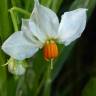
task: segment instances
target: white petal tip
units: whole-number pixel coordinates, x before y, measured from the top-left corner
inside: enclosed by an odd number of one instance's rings
[[[3,45],[2,44],[1,48],[6,54],[6,44],[4,42]]]

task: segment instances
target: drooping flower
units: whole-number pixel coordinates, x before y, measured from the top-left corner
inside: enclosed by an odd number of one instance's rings
[[[4,43],[2,46],[3,51],[12,57],[18,60],[23,60],[26,58],[32,57],[40,48],[43,48],[43,52],[44,58],[49,59],[53,59],[57,57],[58,55],[58,51],[59,51],[57,46],[57,42],[66,46],[68,45],[76,39],[80,37],[85,28],[86,24],[86,20],[87,16],[86,15],[86,10],[88,10],[84,8],[80,8],[72,11],[66,12],[62,15],[61,21],[60,24],[58,18],[56,15],[52,10],[48,8],[41,5],[38,0],[35,0],[35,3],[33,11],[30,17],[30,19],[22,19],[22,22],[21,31],[13,33]]]

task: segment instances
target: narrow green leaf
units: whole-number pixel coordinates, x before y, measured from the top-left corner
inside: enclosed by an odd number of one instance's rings
[[[41,4],[50,8],[51,8],[52,2],[54,0],[41,0]]]
[[[82,92],[82,95],[80,96],[96,96],[96,77],[92,77],[86,85]]]
[[[96,5],[96,0],[75,0],[70,8],[70,9],[83,8],[87,8],[88,10],[88,17],[90,17],[92,12],[93,12],[93,10]]]
[[[55,12],[57,13],[58,12],[60,8],[62,3],[63,3],[63,0],[59,0],[59,3],[58,0],[53,0],[51,9]]]
[[[34,4],[34,0],[27,0],[27,3],[26,0],[24,0],[25,8],[27,11],[32,12],[32,11]]]
[[[11,28],[12,26],[10,22],[11,21],[8,15],[8,7],[7,2],[8,4],[7,0],[2,0],[0,3],[0,36],[3,42],[12,32]]]
[[[0,50],[0,96],[7,96],[7,92],[6,85],[7,84],[6,81],[7,80],[6,71],[5,67],[2,67],[1,65],[3,65],[4,64],[6,59],[5,58],[3,52],[1,50],[0,48]]]

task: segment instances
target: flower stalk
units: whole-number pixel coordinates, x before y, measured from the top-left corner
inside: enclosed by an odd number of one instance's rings
[[[50,60],[51,64],[51,70],[53,70],[53,59]]]
[[[50,64],[48,64],[47,69],[45,76],[46,76],[46,81],[45,80],[44,93],[43,96],[50,96],[51,93],[51,83],[52,83],[52,80],[51,80],[51,72],[52,72],[52,68],[54,67],[52,65],[53,65],[52,62],[53,60],[50,60]],[[50,68],[50,64],[52,64]],[[51,68],[52,67],[52,68]]]
[[[9,10],[12,20],[15,32],[18,31],[18,26],[15,14],[14,15],[14,11],[16,11],[20,13],[24,14],[28,17],[30,17],[30,13],[29,12],[24,10],[24,9],[16,7],[13,7],[10,9]]]
[[[18,31],[18,26],[16,18],[13,12],[14,11],[10,9],[9,11],[11,16],[14,28],[15,31]]]
[[[29,17],[30,17],[31,14],[27,11],[21,8],[16,7],[12,7],[10,10],[19,12],[20,13],[24,14]]]

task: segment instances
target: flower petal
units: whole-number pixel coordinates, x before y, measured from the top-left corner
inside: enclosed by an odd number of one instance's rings
[[[86,24],[86,20],[87,16],[86,15],[86,10],[88,9],[80,8],[69,12],[65,12],[63,16],[62,17],[62,18],[58,32],[58,36],[61,42],[62,42],[66,45],[68,45],[73,41],[81,36],[82,33],[85,28]]]
[[[20,32],[16,32],[9,37],[4,43],[2,46],[2,48],[4,51],[6,53],[12,57],[18,60],[22,60],[26,58],[28,58],[32,56],[37,52],[39,48],[36,47],[34,43],[33,45],[32,41],[31,43],[27,40],[28,39],[24,37],[21,31]]]
[[[47,39],[47,37],[45,33],[43,32],[41,32],[41,31],[37,24],[35,24],[31,19],[29,22],[29,26],[31,27],[29,27],[33,35],[37,37],[36,38],[42,42],[44,44]]]
[[[38,26],[42,31],[40,31],[46,33],[47,37],[51,37],[49,38],[56,36],[56,33],[59,26],[59,22],[57,17],[55,13],[50,9],[39,4],[38,0],[35,0],[35,4],[34,9],[30,18],[31,20],[35,22],[36,26],[37,24]]]
[[[37,29],[34,29],[34,26],[29,26],[29,21],[30,23],[29,19],[22,19],[22,24],[21,29],[25,38],[28,38],[26,39],[30,41],[28,42],[33,42],[36,46],[41,48],[43,45],[41,41],[39,40],[38,39],[33,33],[31,30],[35,31]],[[31,27],[33,28],[30,28]]]

